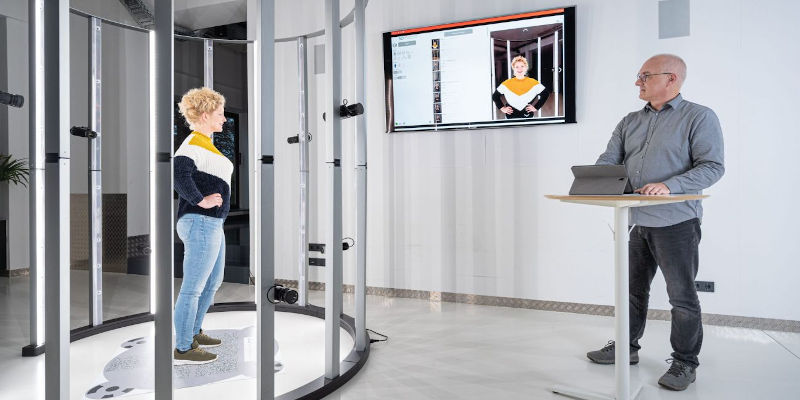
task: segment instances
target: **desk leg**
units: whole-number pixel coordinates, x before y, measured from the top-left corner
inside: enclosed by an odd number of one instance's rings
[[[637,397],[642,387],[638,383],[631,391],[630,380],[630,360],[629,345],[630,341],[629,324],[629,290],[628,257],[628,208],[622,207],[614,207],[615,223],[614,232],[615,246],[615,339],[616,344],[615,353],[615,369],[616,385],[615,396],[610,396],[573,387],[558,385],[550,389],[556,393],[579,399],[590,400],[631,400]]]
[[[630,360],[629,345],[630,341],[629,324],[629,301],[628,244],[629,235],[628,230],[628,208],[614,207],[615,219],[615,337],[616,347],[615,352],[616,400],[630,400]]]

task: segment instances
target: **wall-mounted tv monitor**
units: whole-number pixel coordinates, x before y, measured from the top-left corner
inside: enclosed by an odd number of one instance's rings
[[[568,7],[388,32],[384,33],[384,70],[386,85],[387,127],[389,132],[497,127],[575,122],[575,7]]]

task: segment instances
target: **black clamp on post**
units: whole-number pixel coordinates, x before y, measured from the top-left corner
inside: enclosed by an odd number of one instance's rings
[[[96,138],[98,135],[96,132],[87,127],[83,127],[73,126],[70,130],[71,135],[79,137],[84,137],[90,139]]]
[[[344,119],[364,114],[364,106],[360,103],[356,103],[348,105],[347,99],[343,99],[343,104],[339,108],[339,114],[342,119]]]
[[[287,142],[290,144],[295,144],[299,143],[300,135],[296,135],[287,138]],[[306,141],[310,142],[312,139],[312,135],[309,133],[305,133],[306,137],[307,137]]]
[[[274,162],[274,156],[270,155],[263,155],[261,158],[261,162],[264,164],[273,164]]]
[[[325,251],[325,244],[319,243],[309,243],[309,251],[323,253],[324,255]]]

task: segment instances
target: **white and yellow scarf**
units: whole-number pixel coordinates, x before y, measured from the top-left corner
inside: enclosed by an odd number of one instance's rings
[[[538,81],[532,78],[526,77],[522,79],[515,78],[508,79],[500,84],[497,88],[498,92],[504,95],[506,100],[509,105],[518,110],[523,111],[528,104],[539,94],[546,88]]]

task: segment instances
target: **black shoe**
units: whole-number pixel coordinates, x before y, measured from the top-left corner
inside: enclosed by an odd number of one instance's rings
[[[696,368],[686,363],[676,359],[668,359],[666,363],[671,363],[670,367],[666,373],[659,379],[658,384],[668,389],[676,391],[683,391],[692,383],[696,381]]]
[[[588,352],[586,355],[592,362],[599,364],[615,364],[615,343],[612,339],[600,350]],[[630,355],[630,364],[633,365],[638,364],[639,360],[638,351],[631,350]]]

